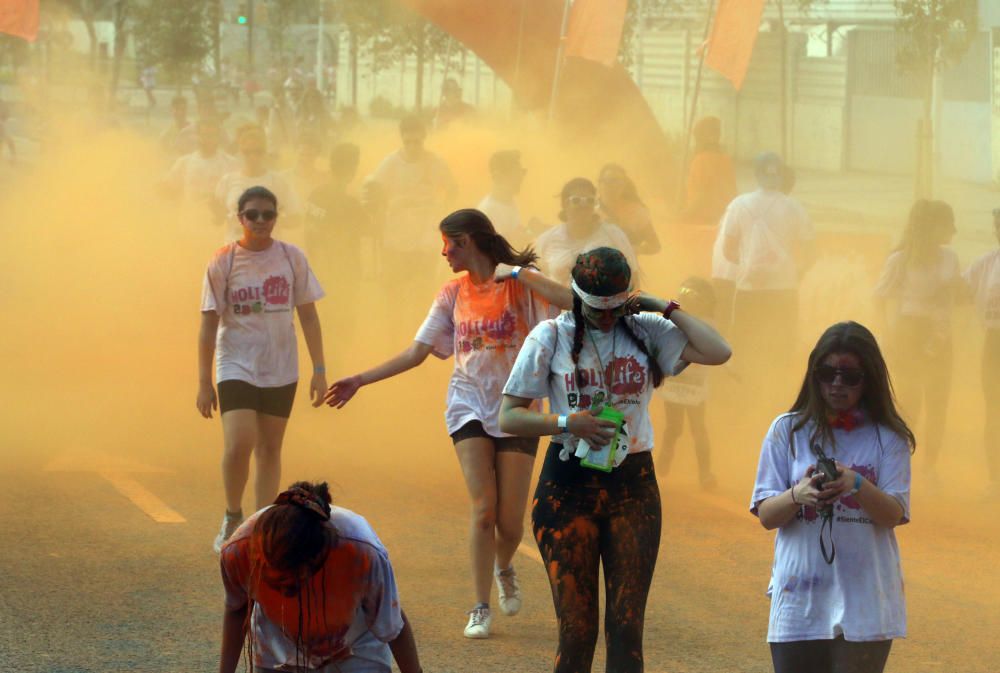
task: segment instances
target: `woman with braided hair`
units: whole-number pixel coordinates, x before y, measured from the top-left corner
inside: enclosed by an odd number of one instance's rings
[[[421,669],[412,629],[400,606],[393,572],[386,549],[364,518],[344,508],[332,506],[327,483],[297,482],[281,493],[273,503],[247,519],[223,547],[220,560],[225,596],[220,673],[234,673],[246,644],[250,667],[257,673],[293,670],[299,673],[391,673],[393,658],[401,673],[420,673]]]
[[[365,372],[336,381],[325,396],[329,406],[343,407],[360,388],[419,366],[432,353],[442,359],[455,355],[455,366],[447,394],[445,418],[473,505],[470,539],[475,600],[464,634],[470,638],[488,638],[491,622],[489,603],[493,581],[498,585],[500,610],[510,617],[521,608],[520,588],[511,561],[523,535],[523,520],[538,440],[513,437],[499,430],[498,419],[502,390],[523,341],[533,327],[555,313],[553,306],[568,309],[572,304],[569,290],[548,279],[531,267],[537,258],[530,249],[517,253],[481,211],[463,208],[447,216],[439,225],[444,244],[442,252],[453,272],[467,272],[443,286],[409,349]]]
[[[637,673],[643,670],[642,642],[644,611],[659,545],[661,522],[660,497],[652,462],[653,430],[647,411],[654,390],[665,376],[677,374],[689,363],[719,365],[729,359],[730,347],[713,328],[679,309],[678,303],[630,293],[632,273],[623,253],[611,248],[598,248],[579,255],[572,272],[573,311],[538,325],[526,339],[505,388],[499,423],[503,431],[526,437],[553,435],[536,488],[532,516],[535,537],[547,569],[558,621],[559,643],[554,670],[558,673],[590,672],[598,631],[599,564],[603,563],[607,598],[605,624],[608,671]],[[538,412],[534,400],[548,397],[552,414]],[[621,426],[607,416],[623,419]]]

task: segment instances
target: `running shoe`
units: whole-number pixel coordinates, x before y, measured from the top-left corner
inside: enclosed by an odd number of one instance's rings
[[[220,553],[224,544],[240,525],[243,521],[242,512],[235,513],[231,513],[227,510],[224,515],[220,531],[214,540],[213,548],[216,553]]]
[[[489,631],[491,623],[491,615],[489,607],[476,607],[469,612],[470,618],[464,632],[465,637],[472,639],[485,639],[489,637]]]
[[[522,602],[519,583],[516,572],[512,566],[505,570],[495,569],[495,579],[498,589],[500,610],[503,615],[510,616],[516,615],[520,610],[522,606]]]

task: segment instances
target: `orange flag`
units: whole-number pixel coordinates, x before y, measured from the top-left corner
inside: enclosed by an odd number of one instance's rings
[[[720,0],[707,48],[708,52],[705,64],[717,71],[730,81],[737,90],[741,89],[745,78],[759,30],[765,0]]]
[[[627,0],[575,0],[571,8],[566,38],[566,55],[591,60],[610,66],[616,63],[627,9]]]
[[[0,32],[23,38],[29,41],[34,41],[37,36],[39,21],[39,0],[0,0]]]

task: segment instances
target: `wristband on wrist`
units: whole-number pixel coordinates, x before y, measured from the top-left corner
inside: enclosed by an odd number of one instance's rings
[[[523,267],[521,266],[514,266],[512,269],[510,277],[515,280],[517,280],[520,273]]]
[[[795,499],[794,490],[794,484],[790,489],[789,488],[792,501],[797,505],[799,505],[798,501]]]
[[[676,310],[680,308],[680,304],[675,300],[671,300],[665,309],[662,314],[665,319],[670,319],[671,314]]]
[[[568,428],[568,415],[562,414],[557,417],[557,427],[560,432],[566,432]]]
[[[326,370],[324,365],[316,365],[318,366],[314,366],[314,374],[325,374]]]
[[[847,495],[852,496],[859,492],[863,483],[863,478],[861,474],[856,472],[855,474],[854,485],[852,489]]]

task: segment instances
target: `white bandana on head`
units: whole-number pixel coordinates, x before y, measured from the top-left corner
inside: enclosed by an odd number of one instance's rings
[[[628,290],[609,296],[601,296],[588,294],[577,285],[576,281],[571,279],[571,289],[579,296],[583,303],[592,308],[599,310],[608,310],[617,308],[623,305],[628,299],[630,295]]]

